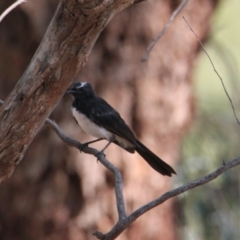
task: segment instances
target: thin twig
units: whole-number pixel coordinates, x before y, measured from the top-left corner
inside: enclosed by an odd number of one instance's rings
[[[15,8],[19,5],[27,1],[25,0],[19,0],[17,1],[8,7],[0,16],[0,23],[4,18],[5,17]]]
[[[214,64],[210,56],[207,51],[206,51],[202,42],[195,32],[194,31],[190,25],[187,21],[183,15],[184,22],[185,21],[189,28],[195,36],[197,39],[199,43],[200,44],[203,51],[206,55],[210,62],[214,71],[217,75],[220,80],[226,95],[230,103],[236,120],[238,124],[239,126],[240,124],[240,122],[237,116],[234,105],[230,96],[228,93],[223,80],[222,78],[216,69]]]
[[[141,60],[142,61],[148,61],[149,56],[151,51],[159,39],[164,35],[166,31],[169,27],[172,22],[176,17],[178,14],[184,7],[187,4],[188,0],[183,0],[176,10],[173,12],[168,21],[165,25],[161,32],[155,37],[152,40],[146,51],[146,52],[144,56]]]

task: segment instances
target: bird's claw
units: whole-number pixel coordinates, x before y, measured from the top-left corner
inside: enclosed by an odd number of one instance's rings
[[[99,160],[102,156],[105,157],[106,155],[101,151],[99,152],[95,155],[97,159],[97,163]]]
[[[80,152],[83,152],[84,148],[88,147],[88,143],[83,143],[82,145],[81,143]]]

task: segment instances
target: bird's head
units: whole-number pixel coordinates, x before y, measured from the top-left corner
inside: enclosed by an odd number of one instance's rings
[[[90,83],[86,82],[78,82],[74,83],[68,90],[67,93],[71,93],[75,98],[90,98],[95,96],[95,94],[92,87]]]

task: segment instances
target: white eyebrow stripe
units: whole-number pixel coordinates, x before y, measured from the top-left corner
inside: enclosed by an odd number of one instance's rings
[[[80,83],[82,84],[75,88],[79,89],[84,87],[87,83],[88,82],[82,82]]]

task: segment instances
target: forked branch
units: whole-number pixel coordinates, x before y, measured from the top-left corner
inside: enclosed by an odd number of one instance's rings
[[[153,208],[163,203],[169,199],[180,194],[197,187],[205,184],[213,180],[227,170],[240,164],[240,157],[232,160],[224,164],[211,173],[203,177],[193,181],[185,184],[173,190],[167,192],[150,202],[136,210],[134,212],[127,216],[125,210],[125,204],[122,191],[123,185],[122,178],[120,172],[112,163],[107,160],[103,154],[99,154],[101,152],[93,148],[87,147],[83,145],[77,141],[70,138],[63,133],[56,123],[49,119],[46,121],[48,125],[50,125],[60,138],[68,145],[74,147],[83,152],[89,154],[96,156],[97,155],[100,162],[109,170],[114,174],[115,180],[115,189],[117,206],[119,218],[116,224],[108,233],[104,234],[97,231],[93,234],[99,239],[110,240],[114,239],[118,236],[133,222],[142,215]]]
[[[114,239],[118,236],[132,223],[138,218],[148,211],[157,206],[158,206],[166,201],[171,198],[192,189],[205,184],[213,180],[219,176],[225,171],[238,165],[240,165],[240,156],[230,161],[225,163],[221,166],[211,173],[203,177],[183,185],[182,186],[167,192],[150,202],[144,205],[136,210],[128,216],[126,214],[125,207],[125,203],[123,195],[123,183],[121,174],[119,170],[109,161],[106,158],[101,152],[96,149],[88,147],[73,139],[65,135],[60,128],[54,121],[48,119],[44,122],[52,128],[63,142],[72,147],[76,148],[80,151],[97,157],[100,162],[110,171],[114,174],[115,182],[115,186],[116,202],[118,213],[118,220],[115,225],[108,233],[104,234],[98,231],[92,233],[99,239],[110,240]],[[4,101],[0,100],[0,105],[2,105]]]

